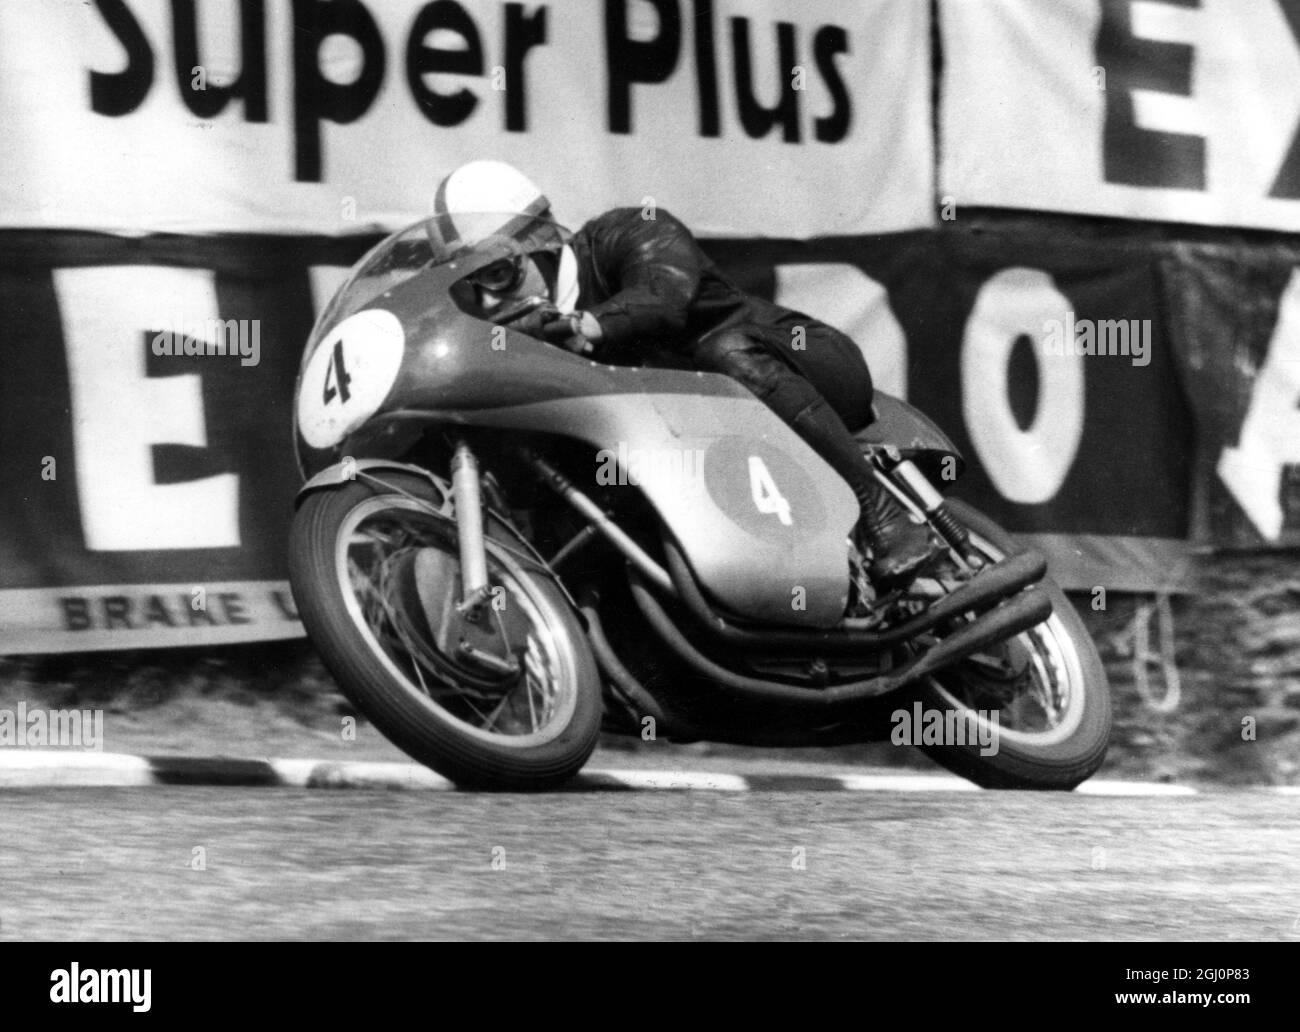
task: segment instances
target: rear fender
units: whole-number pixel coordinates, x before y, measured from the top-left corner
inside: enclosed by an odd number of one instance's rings
[[[917,409],[900,399],[877,390],[874,395],[875,421],[854,436],[863,445],[879,446],[890,445],[898,448],[903,457],[912,460],[933,482],[952,481],[963,472],[966,463],[960,452],[937,425]],[[953,460],[945,468],[945,459]]]

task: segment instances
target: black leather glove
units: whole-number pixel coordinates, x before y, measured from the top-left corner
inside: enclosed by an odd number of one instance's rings
[[[560,316],[550,321],[542,327],[542,338],[550,342],[558,344],[575,353],[588,355],[594,352],[595,346],[604,336],[602,327],[596,317],[590,313],[579,311],[567,316]]]
[[[539,339],[546,339],[544,335],[548,325],[564,317],[557,307],[552,304],[548,303],[519,318],[508,323],[511,329]]]

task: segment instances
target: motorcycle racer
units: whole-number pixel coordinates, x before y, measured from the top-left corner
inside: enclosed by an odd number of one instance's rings
[[[660,350],[699,370],[722,373],[741,383],[785,422],[847,481],[859,502],[860,516],[853,535],[858,548],[872,554],[868,574],[880,590],[903,586],[943,553],[924,527],[911,522],[905,510],[877,482],[852,433],[871,422],[872,380],[861,351],[849,337],[825,323],[746,293],[724,276],[703,252],[688,228],[664,209],[616,208],[590,220],[572,238],[558,229],[529,243],[524,251],[478,270],[472,279],[479,303],[487,312],[523,297],[544,296],[551,302],[512,324],[515,329],[601,360],[635,360]],[[512,212],[525,219],[550,219],[550,201],[528,177],[504,162],[477,159],[458,168],[442,179],[435,197],[435,214],[448,234],[458,217],[488,212]]]

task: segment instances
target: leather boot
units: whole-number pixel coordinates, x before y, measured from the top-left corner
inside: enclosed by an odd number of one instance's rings
[[[880,485],[872,481],[871,493],[862,506],[862,514],[855,529],[855,538],[861,550],[870,549],[872,558],[867,571],[877,589],[882,592],[905,586],[923,570],[944,554],[944,549],[932,537],[927,526],[913,523],[907,511]]]

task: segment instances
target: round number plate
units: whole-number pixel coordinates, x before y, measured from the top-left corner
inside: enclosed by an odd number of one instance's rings
[[[383,403],[397,377],[404,353],[405,339],[400,319],[383,309],[370,309],[355,314],[342,321],[323,339],[310,359],[302,377],[297,401],[298,421],[303,438],[312,448],[323,449],[334,446],[371,417]]]

